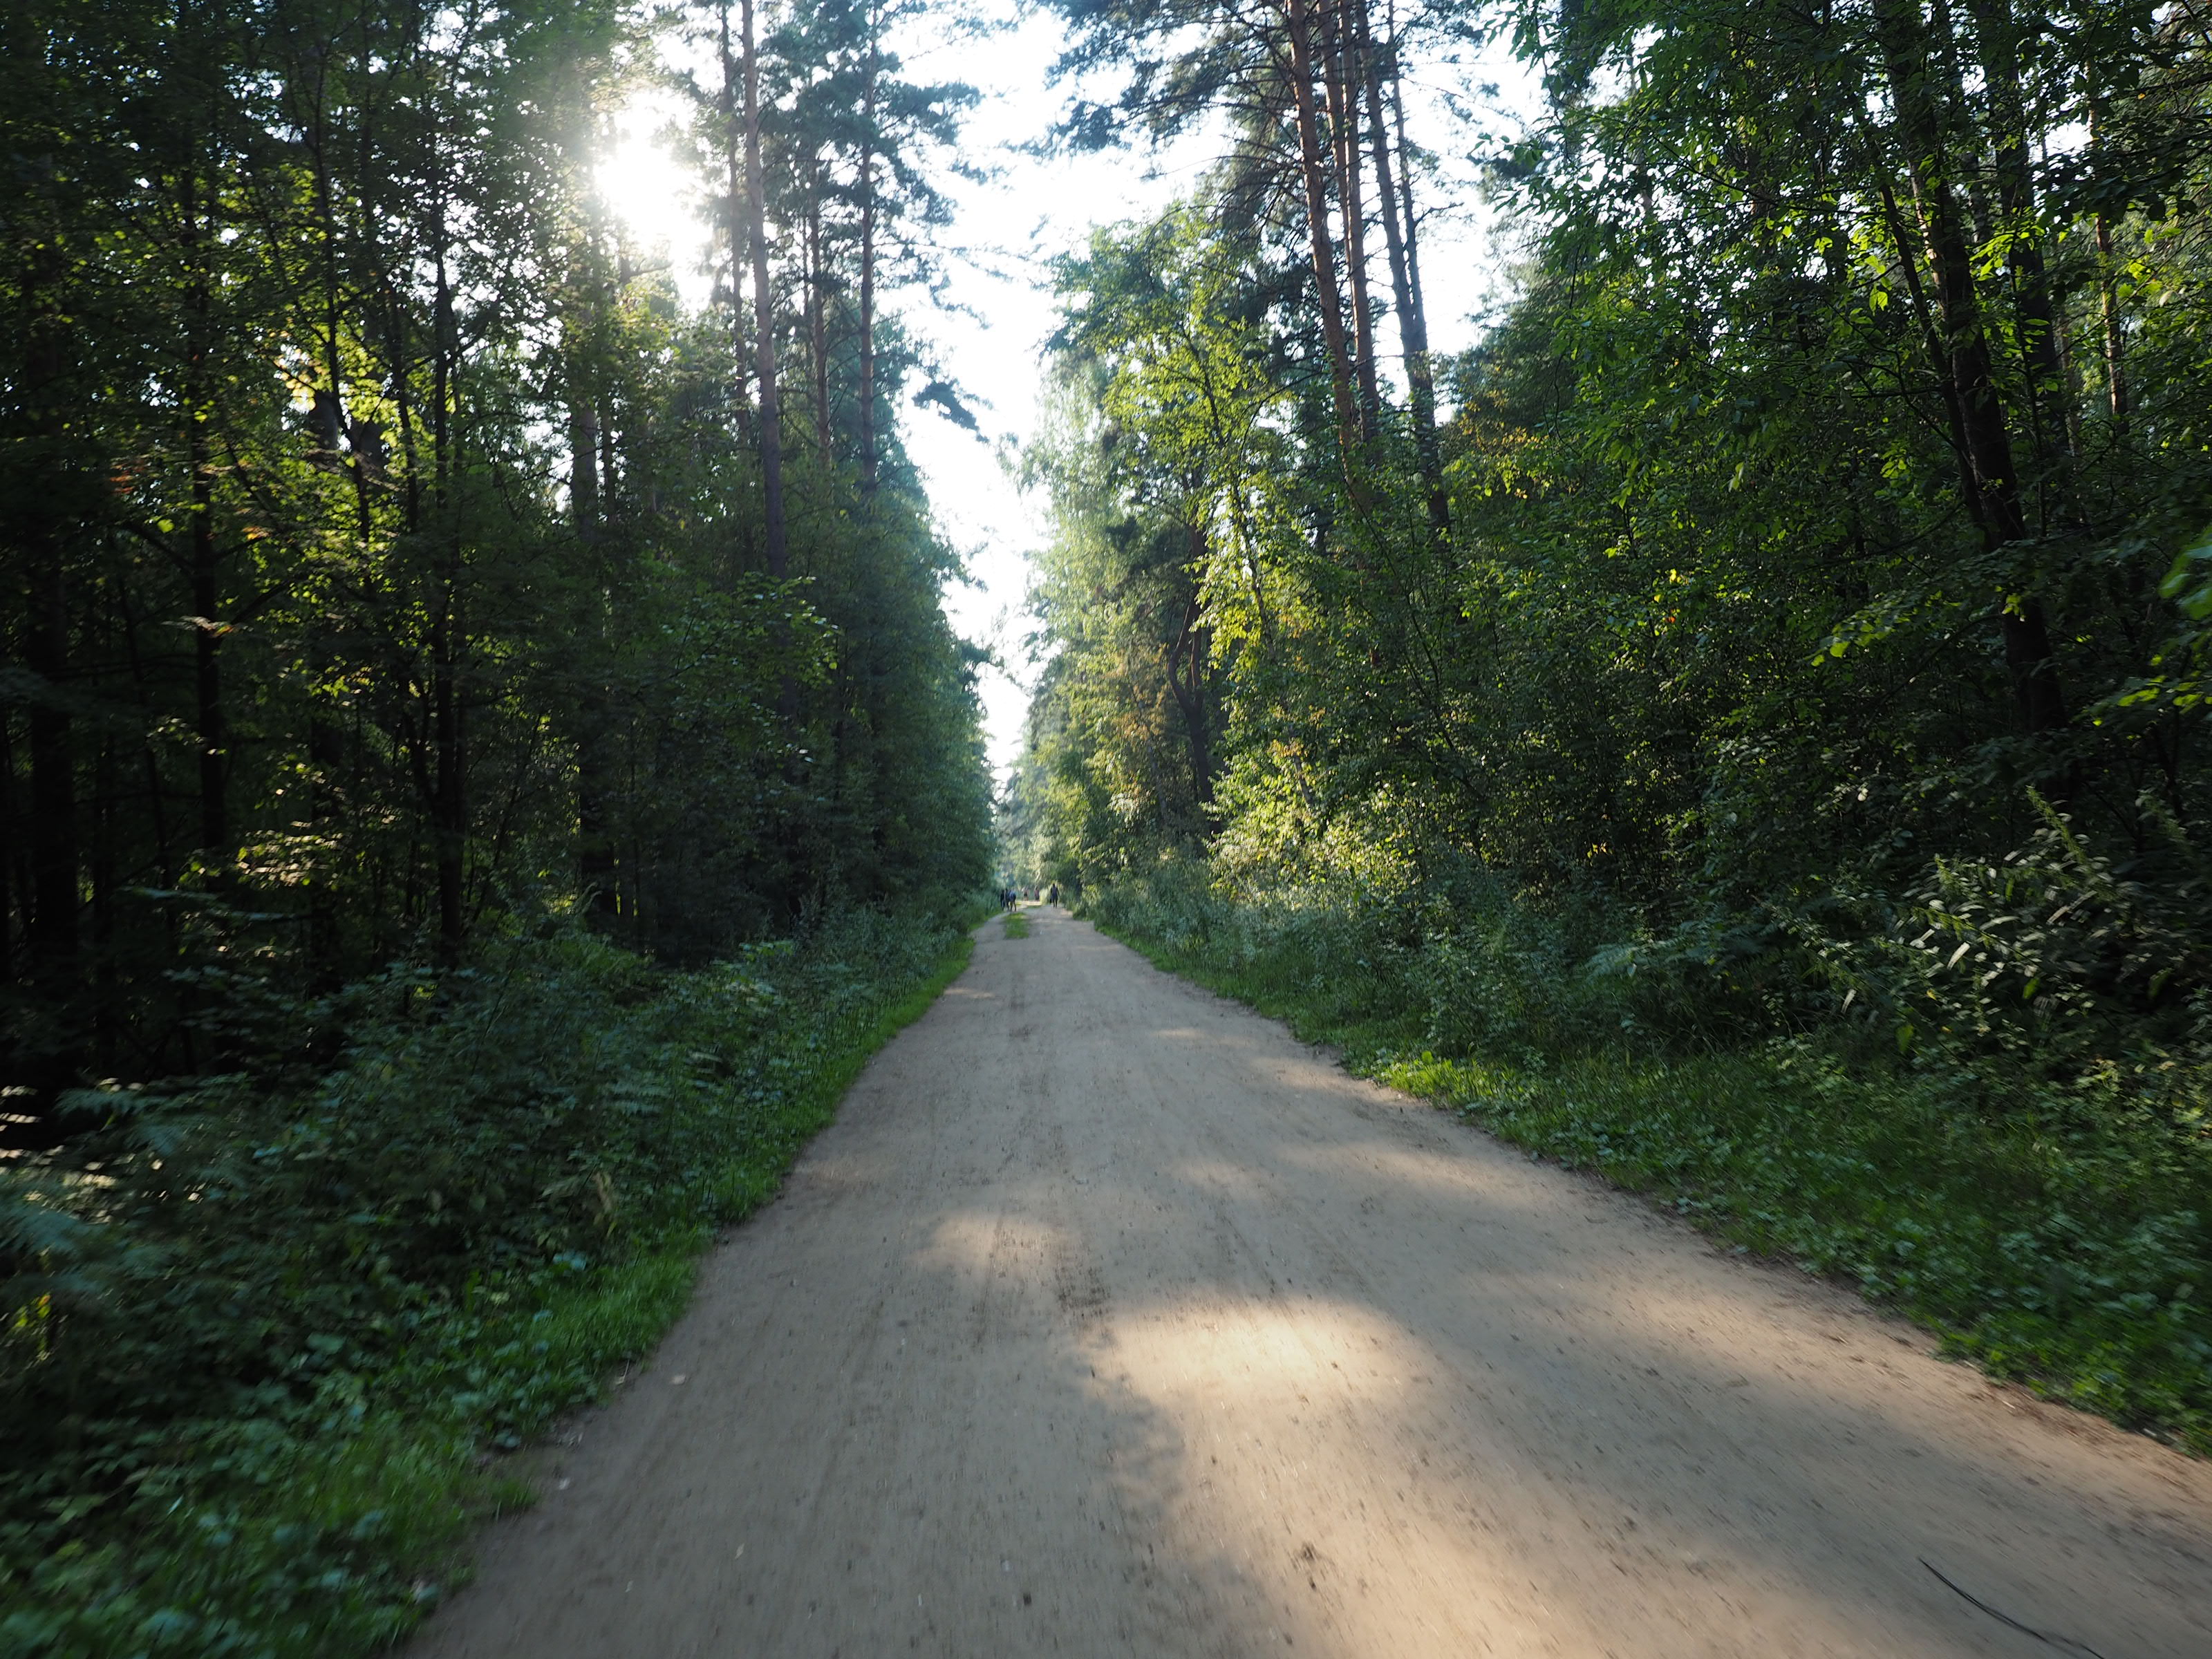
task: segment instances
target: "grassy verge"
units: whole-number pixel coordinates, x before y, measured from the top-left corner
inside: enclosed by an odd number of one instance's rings
[[[526,1498],[491,1454],[520,1445],[559,1413],[598,1396],[611,1369],[648,1351],[688,1302],[696,1256],[715,1233],[765,1200],[877,1048],[926,1010],[969,958],[973,939],[945,924],[859,917],[702,974],[665,974],[586,938],[523,942],[430,1008],[372,1024],[337,1071],[286,1095],[233,1083],[156,1103],[116,1103],[95,1158],[10,1173],[0,1202],[0,1262],[16,1266],[0,1304],[0,1386],[13,1443],[0,1453],[0,1656],[348,1656],[394,1642],[464,1576],[471,1523]]]
[[[1439,1053],[1430,1040],[1438,1013],[1421,1000],[1418,965],[1393,962],[1351,929],[1274,932],[1264,922],[1203,926],[1127,899],[1099,905],[1104,929],[1168,969],[1288,1022],[1306,1040],[1340,1046],[1350,1069],[1437,1102],[1516,1145],[1646,1194],[1717,1237],[1848,1281],[1937,1333],[1948,1351],[2041,1392],[2212,1455],[2212,1146],[2201,1123],[2142,1114],[2129,1119],[2075,1097],[2002,1097],[1972,1076],[1852,1066],[1806,1038],[1733,1051],[1667,1057],[1517,1045],[1510,1055]]]
[[[1030,927],[1026,916],[1018,910],[1006,913],[1004,923],[1004,938],[1010,939],[1020,939],[1030,936]]]

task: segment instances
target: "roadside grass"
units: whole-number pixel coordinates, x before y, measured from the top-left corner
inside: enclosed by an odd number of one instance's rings
[[[1419,975],[1374,950],[1339,950],[1314,930],[1272,932],[1263,921],[1212,929],[1121,893],[1091,911],[1103,929],[1169,970],[1285,1021],[1304,1040],[1338,1047],[1349,1070],[1431,1100],[1533,1154],[1601,1174],[1730,1243],[1847,1282],[1939,1334],[1944,1353],[2204,1455],[2212,1455],[2212,1143],[2201,1122],[2112,1112],[2099,1100],[1995,1089],[1983,1078],[1855,1063],[1810,1037],[1781,1038],[1735,1051],[1656,1056],[1624,1050],[1520,1046],[1510,1055],[1437,1053]]]
[[[421,1189],[364,1155],[333,1216],[277,1176],[255,1197],[295,1206],[264,1237],[221,1248],[220,1222],[183,1241],[142,1221],[139,1238],[106,1241],[21,1175],[1,1197],[0,1251],[15,1250],[42,1224],[50,1243],[37,1274],[73,1312],[32,1316],[23,1274],[0,1310],[0,1401],[17,1443],[0,1461],[0,1659],[216,1655],[331,1659],[390,1646],[467,1576],[467,1534],[477,1521],[532,1500],[499,1462],[564,1411],[600,1397],[615,1368],[647,1354],[688,1304],[699,1252],[769,1197],[876,1049],[927,1009],[972,955],[969,933],[940,921],[878,920],[696,974],[663,974],[593,940],[557,941],[558,969],[518,957],[488,968],[473,995],[492,1000],[472,1030],[465,1006],[415,1037],[415,1090],[380,1092],[409,1049],[392,1033],[372,1033],[319,1094],[386,1108],[386,1135],[459,1134],[474,1106],[520,1170],[454,1169],[441,1214],[476,1198],[515,1207],[511,1225],[476,1230],[475,1249],[413,1271],[352,1251],[351,1268],[374,1292],[353,1297],[320,1283],[368,1231],[389,1244],[426,1219]],[[189,1164],[191,1128],[228,1108],[227,1128],[283,1165],[285,1132],[318,1104],[313,1096],[279,1101],[185,1101],[143,1115],[136,1133]],[[162,1395],[154,1377],[216,1359],[194,1325],[214,1304],[252,1330],[223,1376],[194,1375]],[[520,1100],[472,1100],[461,1085],[498,1069],[480,1045],[502,1039],[527,1051]],[[58,1373],[70,1365],[138,1379],[97,1401]],[[513,1142],[520,1128],[551,1117],[567,1134],[549,1148]],[[310,1161],[347,1150],[343,1133],[311,1138]],[[17,1436],[27,1408],[51,1419],[35,1445]],[[136,1275],[118,1264],[133,1249],[155,1252]]]
[[[1004,937],[1011,940],[1029,938],[1030,930],[1027,917],[1018,910],[1006,912],[1004,922]]]

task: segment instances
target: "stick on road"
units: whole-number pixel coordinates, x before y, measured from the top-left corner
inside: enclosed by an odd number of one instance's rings
[[[1979,1611],[1922,1565],[2022,1625],[2075,1639],[2109,1659],[2201,1659],[2212,1650],[2212,1470],[1933,1357],[1923,1338],[1830,1287],[1733,1258],[1635,1200],[1526,1158],[1419,1104],[1348,1077],[1274,1024],[1183,984],[1059,910],[1033,910],[1027,939],[987,926],[971,969],[874,1061],[774,1203],[709,1258],[692,1311],[610,1406],[581,1419],[543,1504],[488,1536],[480,1578],[425,1627],[414,1659],[682,1659],[685,1656],[2022,1656],[2063,1653]]]

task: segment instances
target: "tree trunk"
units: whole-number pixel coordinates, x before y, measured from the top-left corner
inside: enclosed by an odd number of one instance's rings
[[[572,390],[569,410],[569,435],[571,453],[570,489],[572,520],[579,538],[588,544],[597,538],[600,514],[599,455],[600,427],[597,411],[588,396],[580,390]]]
[[[186,321],[180,402],[185,437],[191,505],[187,533],[194,654],[200,854],[212,888],[220,893],[228,886],[234,850],[230,845],[227,809],[228,735],[221,675],[220,568],[222,560],[214,520],[213,459],[210,438],[211,284],[206,264],[210,228],[196,174],[186,167],[180,183],[180,232],[187,266],[183,304]],[[340,405],[333,380],[329,416],[335,423]],[[336,434],[326,432],[325,441],[335,453]]]
[[[600,678],[604,645],[602,580],[591,581],[583,625],[588,636],[577,641],[583,659],[582,687],[579,694],[576,787],[577,873],[588,920],[601,927],[611,927],[617,915],[616,860],[606,805],[611,794],[606,752],[607,694]],[[576,349],[570,362],[571,523],[589,562],[600,541],[599,422]],[[597,315],[582,337],[595,340]],[[591,289],[595,313],[599,291],[595,282]]]
[[[860,201],[859,341],[858,428],[863,487],[872,493],[878,480],[875,316],[877,200],[875,185],[876,124],[878,105],[880,64],[877,18],[872,3],[866,18],[870,33],[863,101],[863,120],[857,182]]]
[[[1204,690],[1208,631],[1201,625],[1202,609],[1195,599],[1189,602],[1177,638],[1170,647],[1167,663],[1170,690],[1182,719],[1195,804],[1203,811],[1212,808],[1214,793],[1214,770],[1208,713]],[[1194,540],[1201,532],[1192,531]]]
[[[742,0],[740,13],[744,54],[744,155],[747,223],[754,289],[756,374],[758,384],[758,441],[763,483],[767,562],[770,576],[780,582],[787,574],[788,556],[782,473],[781,439],[776,374],[774,306],[765,236],[764,185],[760,149],[758,50],[756,42],[754,0]]]
[[[444,550],[441,607],[431,633],[431,723],[435,774],[430,802],[441,956],[457,961],[465,936],[464,880],[466,826],[465,697],[459,681],[464,636],[461,613],[462,559],[459,538],[447,512],[452,477],[458,465],[453,453],[452,406],[458,347],[458,326],[448,264],[445,215],[441,204],[434,219],[433,346],[433,498],[437,509],[434,531]]]
[[[734,422],[742,441],[753,441],[747,362],[750,353],[744,299],[748,224],[746,178],[743,157],[738,89],[740,72],[732,45],[729,0],[721,0],[719,8],[719,52],[722,78],[716,100],[722,128],[730,255],[729,295],[732,349],[738,383],[733,390]]]
[[[92,989],[93,1056],[100,1075],[112,1076],[118,1069],[118,1051],[124,1015],[116,957],[117,820],[118,815],[114,739],[112,734],[103,734],[94,757],[93,773],[92,847],[88,866],[90,919],[92,930]]]
[[[1397,57],[1397,33],[1394,6],[1390,13],[1391,46],[1390,92],[1396,149],[1401,161],[1397,177],[1412,311],[1418,322],[1423,345],[1423,368],[1425,375],[1432,366],[1428,357],[1425,303],[1419,263],[1418,227],[1411,167],[1405,160],[1411,153],[1405,116],[1402,69]],[[1426,429],[1432,447],[1435,442],[1432,417]],[[1433,393],[1429,403],[1433,416]]]
[[[1422,474],[1430,523],[1439,543],[1449,533],[1449,513],[1437,431],[1433,372],[1425,319],[1412,257],[1412,198],[1409,176],[1402,181],[1404,222],[1402,228],[1384,119],[1381,65],[1371,40],[1365,0],[1348,0],[1354,9],[1363,80],[1366,88],[1369,137],[1376,169],[1376,187],[1393,289],[1393,299],[1404,356],[1418,462]],[[1397,85],[1394,58],[1391,83]]]
[[[1312,43],[1305,0],[1284,0],[1291,51],[1291,70],[1316,295],[1328,359],[1338,447],[1348,479],[1356,475],[1358,426],[1352,385],[1344,322],[1328,211],[1328,184],[1315,98]]]
[[[827,272],[824,266],[819,165],[811,167],[806,230],[806,276],[812,400],[816,444],[821,463],[825,471],[832,459],[832,436],[829,385],[829,358],[826,304]]]
[[[22,866],[19,836],[22,823],[16,811],[14,746],[15,708],[11,702],[0,698],[0,985],[13,984],[17,974],[18,913],[27,918],[31,900],[27,870]],[[5,679],[11,666],[4,633],[0,633],[0,680]],[[5,1042],[0,1042],[0,1057],[7,1053]],[[158,811],[158,793],[154,799]]]
[[[29,811],[23,902],[26,968],[34,991],[58,1008],[75,998],[78,984],[78,840],[71,720],[61,695],[69,676],[69,587],[61,514],[45,496],[33,495],[14,522],[0,526],[25,555],[28,609],[23,619],[24,665],[40,685],[31,693],[27,708]],[[65,452],[70,334],[58,238],[35,249],[24,283],[26,347],[21,396],[27,431],[57,471],[70,465]],[[58,1083],[68,1074],[66,1059],[58,1056],[41,1087]]]
[[[858,418],[862,480],[867,489],[873,490],[878,480],[878,460],[876,432],[877,370],[875,337],[876,218],[872,150],[864,149],[862,155],[862,204],[860,249]]]
[[[189,398],[188,426],[192,505],[189,539],[193,617],[201,854],[217,891],[228,887],[235,849],[231,846],[227,807],[228,760],[227,721],[222,689],[220,648],[223,629],[219,620],[221,555],[214,529],[211,469],[204,411],[196,398]]]
[[[466,821],[465,797],[465,709],[459,681],[459,637],[461,632],[456,593],[448,586],[445,611],[432,629],[432,736],[435,769],[432,801],[434,843],[441,950],[448,963],[457,958],[465,935],[464,872]]]
[[[2057,322],[2047,275],[2031,167],[2016,22],[2009,0],[1972,0],[1978,53],[1995,129],[1992,135],[1998,208],[2003,216],[2021,355],[2029,384],[2042,520],[2047,529],[2051,499],[2069,494],[2067,392]]]
[[[1325,76],[1339,199],[1343,223],[1345,261],[1350,298],[1353,364],[1358,394],[1359,431],[1364,442],[1372,442],[1379,431],[1381,401],[1369,294],[1359,124],[1361,91],[1358,77],[1356,32],[1348,9],[1353,0],[1338,0],[1323,16]]]
[[[587,918],[602,927],[610,927],[619,919],[619,872],[617,853],[608,805],[611,794],[604,709],[586,712],[586,728],[579,746],[577,798],[579,884],[585,896]]]
[[[220,556],[214,543],[203,432],[196,420],[192,437],[194,473],[191,566],[192,592],[200,814],[199,842],[213,884],[219,890],[228,884],[234,850],[230,844],[227,808],[228,757],[227,723],[222,693],[220,650],[222,626],[218,621]]]
[[[1875,0],[1875,17],[1899,131],[1922,210],[1929,259],[1936,280],[1948,369],[1972,482],[1971,506],[1990,548],[2017,542],[2026,535],[2011,435],[1994,375],[1966,240],[1950,179],[1950,156],[1936,88],[1926,27],[1917,0]],[[2026,728],[2038,733],[2064,728],[2069,719],[2041,603],[2030,597],[2007,603],[1998,613],[2006,660]]]
[[[1959,475],[1961,499],[1979,524],[1979,495],[1967,443],[1966,422],[1940,329],[1928,300],[1920,269],[1920,257],[1897,202],[1885,168],[1876,173],[1875,182],[1918,332],[1944,407],[1947,435]]]
[[[2098,258],[2098,274],[2102,343],[2106,373],[2107,408],[2115,423],[2124,429],[2130,408],[2124,337],[2120,323],[2114,269],[2114,245],[2108,220],[2101,212],[2094,218],[2094,233]]]
[[[28,715],[31,824],[31,903],[27,940],[33,980],[43,994],[58,1002],[73,996],[77,988],[79,949],[79,848],[71,718],[59,701],[69,672],[68,586],[58,536],[47,536],[39,551],[26,639],[26,665],[45,684]]]

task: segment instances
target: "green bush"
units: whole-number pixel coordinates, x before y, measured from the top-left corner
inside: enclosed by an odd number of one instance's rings
[[[610,1364],[642,1352],[684,1304],[695,1250],[765,1196],[883,1036],[921,1009],[964,957],[965,935],[943,921],[851,910],[822,918],[799,938],[696,973],[671,973],[564,925],[506,939],[467,972],[396,971],[346,994],[353,1037],[337,1065],[289,1089],[235,1077],[177,1091],[88,1091],[71,1103],[90,1126],[60,1152],[15,1164],[0,1195],[0,1655],[332,1654],[368,1650],[407,1627],[448,1583],[469,1514],[512,1498],[477,1467],[485,1449],[512,1447],[598,1389]]]

